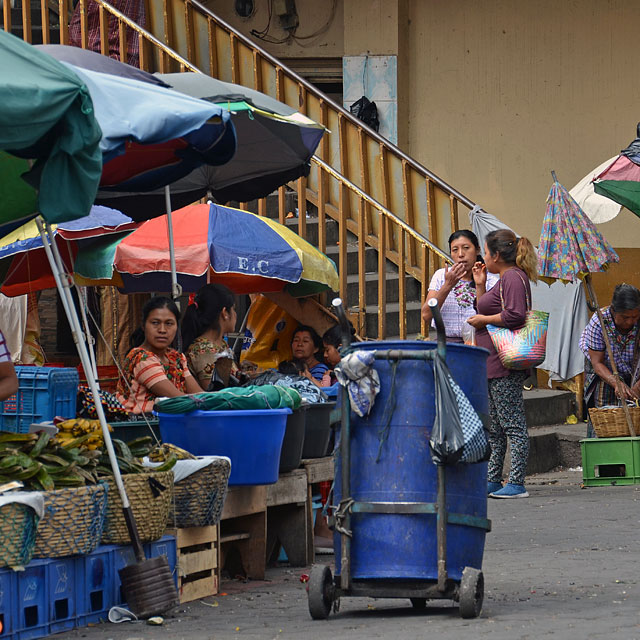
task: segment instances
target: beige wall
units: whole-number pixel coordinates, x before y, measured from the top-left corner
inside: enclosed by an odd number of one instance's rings
[[[296,6],[300,24],[295,35],[302,37],[312,34],[330,21],[328,28],[317,37],[298,41],[292,40],[284,44],[269,44],[250,35],[251,30],[263,31],[268,22],[268,0],[255,0],[256,10],[253,16],[247,19],[239,18],[235,12],[233,0],[203,0],[202,4],[243,34],[251,37],[263,48],[273,55],[280,58],[305,57],[342,57],[344,49],[344,33],[342,17],[344,0],[335,0],[335,11],[332,11],[333,0],[296,0]],[[279,25],[278,17],[273,15],[269,35],[272,39],[279,40],[285,38],[287,34]]]
[[[458,0],[446,3],[439,0],[412,0],[407,37],[410,41],[410,140],[408,152],[473,200],[531,239],[538,239],[551,179],[549,171],[555,169],[560,181],[569,188],[601,162],[616,154],[634,138],[636,124],[640,118],[640,84],[632,79],[637,76],[637,34],[640,23],[640,3],[629,0],[582,0],[569,2],[553,0]],[[627,211],[600,229],[615,247],[640,247],[640,219]]]

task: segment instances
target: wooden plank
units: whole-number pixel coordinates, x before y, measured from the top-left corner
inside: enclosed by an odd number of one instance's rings
[[[323,457],[325,458],[311,459],[302,459],[302,465],[307,473],[308,483],[313,484],[324,481],[330,481],[334,479],[334,462],[332,457]]]
[[[266,485],[259,485],[257,486],[235,486],[229,488],[225,502],[222,515],[222,520],[228,519],[251,514],[263,512],[266,510]]]
[[[165,534],[175,536],[178,550],[186,547],[218,541],[218,529],[217,525],[174,529],[168,529]]]
[[[290,504],[305,503],[307,498],[307,473],[303,470],[296,470],[287,474],[280,475],[278,482],[268,487],[267,492],[267,507]]]
[[[41,14],[42,36],[43,44],[50,44],[50,36],[49,9],[48,0],[41,0]],[[87,29],[87,23],[86,0],[80,0],[81,6],[81,44],[82,48],[88,48]],[[10,8],[10,3],[4,3],[4,6]]]
[[[220,538],[220,543],[223,544],[230,542],[242,540],[248,540],[250,537],[250,533],[246,532],[237,533],[225,535]]]
[[[209,570],[212,571],[217,568],[218,563],[216,547],[190,553],[180,554],[179,559],[179,575],[183,577]]]
[[[215,574],[192,582],[188,582],[180,586],[179,590],[181,603],[189,602],[218,594],[218,578]]]
[[[26,42],[31,43],[32,41],[32,32],[31,9],[31,5],[30,1],[28,2],[22,2],[22,18],[23,34],[23,38]],[[10,0],[4,0],[7,2]]]

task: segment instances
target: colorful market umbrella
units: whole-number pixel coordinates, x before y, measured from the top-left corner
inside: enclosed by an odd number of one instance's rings
[[[607,222],[615,218],[621,211],[621,205],[608,198],[595,192],[594,187],[594,179],[615,162],[617,156],[607,160],[591,171],[574,186],[569,192],[578,205],[591,221],[597,224]]]
[[[554,177],[554,183],[551,188],[547,201],[547,207],[541,233],[538,257],[538,271],[541,279],[549,284],[555,280],[566,282],[582,279],[588,274],[606,270],[609,264],[619,262],[618,255],[580,208],[565,188]]]
[[[0,240],[0,292],[7,296],[16,296],[57,286],[36,223],[29,221]],[[98,238],[120,239],[140,225],[126,216],[115,210],[100,206],[93,206],[88,216],[53,227],[54,235],[66,272],[72,273],[75,259],[81,247],[88,247]]]
[[[221,282],[237,293],[286,291],[298,297],[338,287],[338,276],[334,263],[327,257],[288,228],[268,218],[216,204],[189,206],[173,212],[176,267],[178,282],[185,292],[194,292],[208,282]],[[80,252],[75,264],[76,279],[88,283],[109,277],[126,292],[171,291],[169,252],[166,219],[159,217],[146,222],[121,241],[107,240]]]
[[[627,148],[623,150],[617,158],[594,179],[594,193],[604,196],[625,207],[640,217],[640,125],[639,123],[636,138]]]
[[[619,262],[618,255],[583,212],[569,193],[558,181],[555,172],[551,172],[554,180],[547,201],[547,207],[543,223],[538,252],[538,272],[541,279],[550,284],[557,279],[566,282],[580,279],[584,282],[589,306],[598,316],[601,326],[604,326],[604,320],[591,281],[591,273],[605,271],[610,264]],[[618,386],[620,383],[610,342],[607,333],[602,331],[610,364]],[[623,403],[630,434],[635,436],[632,420],[625,401]]]
[[[284,104],[257,91],[215,79],[204,74],[188,73],[155,74],[181,93],[213,103],[230,111],[237,138],[237,152],[231,161],[219,166],[203,165],[171,185],[172,206],[179,208],[205,197],[212,197],[219,202],[239,201],[243,202],[267,196],[281,186],[309,173],[310,161],[325,131],[323,127]],[[131,208],[158,212],[164,204],[164,193],[159,190],[128,195],[117,187],[99,190],[97,202],[116,208],[131,215]]]

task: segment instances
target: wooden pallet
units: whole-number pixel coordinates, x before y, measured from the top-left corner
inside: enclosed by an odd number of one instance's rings
[[[167,530],[167,534],[176,536],[177,553],[178,590],[181,604],[214,595],[218,593],[220,577],[219,572],[219,536],[218,525],[175,529]]]

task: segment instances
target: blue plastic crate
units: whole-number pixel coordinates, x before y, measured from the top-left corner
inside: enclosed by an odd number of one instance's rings
[[[112,589],[113,605],[125,606],[126,602],[121,589],[121,583],[118,571],[128,565],[137,563],[132,546],[114,545],[110,545],[107,547],[111,549],[111,564],[113,572]]]
[[[48,589],[48,600],[49,612],[48,621],[51,634],[75,628],[77,624],[78,608],[78,599],[77,595],[79,579],[77,572],[77,557],[70,557],[49,559],[46,566]]]
[[[145,544],[144,546],[145,556],[149,558],[157,557],[163,555],[167,557],[168,562],[176,587],[178,586],[177,563],[177,545],[175,536],[164,535],[159,540]]]
[[[6,400],[0,403],[0,430],[23,433],[28,432],[31,424],[51,420],[55,417],[71,418],[76,416],[76,400],[79,377],[76,368],[33,367],[17,366],[16,371],[19,383],[19,388],[17,393]]]
[[[0,569],[0,622],[2,625],[2,631],[0,631],[0,639],[10,638],[14,629],[14,625],[16,617],[15,602],[16,583],[15,572],[7,567]]]
[[[76,595],[78,603],[78,626],[82,626],[107,619],[108,610],[116,603],[113,598],[114,590],[113,555],[113,545],[99,547],[90,554],[76,557],[76,563],[78,580]]]
[[[13,638],[17,640],[29,640],[49,635],[48,606],[48,589],[47,570],[48,560],[34,560],[27,565],[24,571],[16,572],[17,590],[16,588],[17,600],[16,605],[17,613],[14,625]]]

